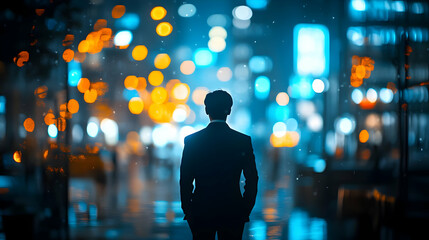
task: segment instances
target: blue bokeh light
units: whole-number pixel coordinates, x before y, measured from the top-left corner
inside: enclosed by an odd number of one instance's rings
[[[197,66],[199,66],[203,67],[212,65],[215,61],[216,59],[216,55],[207,48],[200,48],[196,50],[194,54],[194,61]]]
[[[255,94],[256,98],[261,99],[261,100],[265,99],[269,96],[270,90],[270,81],[268,77],[264,76],[259,76],[255,81]]]
[[[253,9],[265,9],[267,7],[268,1],[269,0],[246,0],[246,5]]]
[[[78,83],[82,76],[81,65],[80,63],[73,60],[68,63],[68,82],[69,86],[74,87],[75,87],[79,84]]]
[[[115,21],[115,27],[119,29],[123,29],[134,30],[138,28],[140,21],[140,17],[135,13],[126,13],[120,18]]]
[[[139,97],[139,95],[138,91],[133,89],[134,90],[130,90],[125,88],[126,89],[124,89],[122,94],[124,99],[128,101],[129,101],[134,97]]]

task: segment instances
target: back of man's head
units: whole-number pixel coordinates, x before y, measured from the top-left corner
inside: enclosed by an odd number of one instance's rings
[[[225,120],[228,114],[229,115],[230,114],[232,105],[233,105],[233,101],[231,95],[227,92],[223,90],[216,90],[207,94],[204,101],[206,113],[212,118],[210,119],[218,119]]]

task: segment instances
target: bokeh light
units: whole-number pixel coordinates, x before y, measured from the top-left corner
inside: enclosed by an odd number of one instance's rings
[[[18,163],[21,163],[22,159],[22,155],[21,151],[15,151],[13,155],[13,160]]]
[[[115,35],[114,40],[114,44],[117,46],[128,46],[131,42],[133,38],[133,36],[131,32],[127,30],[123,30],[125,31],[120,31]]]
[[[220,37],[214,37],[209,40],[208,45],[209,49],[213,52],[222,52],[226,47],[226,43],[224,39]]]
[[[190,75],[194,73],[196,67],[195,66],[194,62],[190,60],[186,60],[185,62],[184,60],[180,66],[180,70],[183,74],[188,75]]]
[[[278,122],[273,125],[273,130],[272,130],[274,135],[277,137],[281,137],[285,135],[287,130],[286,125],[284,122]]]
[[[133,97],[129,102],[128,106],[129,110],[132,114],[139,114],[143,111],[144,105],[143,100],[141,98],[137,97]]]
[[[190,89],[188,85],[184,83],[179,83],[175,84],[172,90],[172,94],[173,98],[179,100],[183,100],[187,99],[190,93]]]
[[[160,20],[164,18],[166,16],[167,12],[165,8],[161,6],[156,6],[158,7],[154,7],[151,11],[150,14],[152,19],[155,20]]]
[[[248,20],[252,17],[253,13],[251,9],[247,6],[243,5],[242,6],[238,6],[234,8],[232,13],[234,17],[240,20]]]
[[[88,90],[89,90],[90,86],[90,82],[88,78],[81,78],[78,83],[77,88],[79,92],[84,93]]]
[[[31,118],[26,118],[23,123],[23,125],[26,131],[29,132],[33,132],[35,127],[35,123],[33,119]]]
[[[56,126],[54,125],[56,124],[52,124],[48,126],[48,134],[50,138],[56,138],[58,134],[58,130]]]
[[[165,102],[168,98],[168,94],[166,89],[162,87],[157,87],[152,90],[151,95],[152,102],[153,102],[157,104],[161,104]]]
[[[255,81],[255,94],[256,98],[261,99],[261,100],[265,99],[269,96],[270,90],[270,81],[268,77],[264,76],[259,76]]]
[[[312,84],[313,91],[317,93],[322,93],[324,91],[325,87],[325,86],[324,82],[320,79],[315,79]]]
[[[184,17],[191,17],[195,15],[197,10],[195,6],[192,4],[183,4],[178,8],[178,12],[179,16]]]
[[[211,28],[209,32],[209,36],[210,38],[219,37],[223,39],[226,39],[227,37],[227,32],[225,28],[220,26],[215,26]]]
[[[318,132],[322,130],[323,126],[323,119],[321,115],[317,113],[315,113],[311,115],[307,118],[307,126],[310,130],[314,132]]]
[[[286,106],[289,102],[289,97],[287,93],[285,92],[281,92],[277,94],[276,98],[276,102],[281,106]]]
[[[228,67],[224,67],[220,68],[217,72],[217,78],[221,81],[225,82],[230,80],[231,79],[233,74],[231,69]]]
[[[377,94],[376,90],[372,88],[370,88],[367,90],[366,97],[367,98],[369,102],[374,103],[376,102],[378,97]]]
[[[199,87],[195,89],[192,94],[192,100],[193,100],[195,104],[200,105],[204,105],[204,100],[209,91],[207,88],[203,87]]]
[[[363,95],[362,91],[359,89],[357,88],[353,90],[351,95],[352,101],[356,104],[360,104],[362,101],[364,96]]]
[[[67,108],[70,113],[74,114],[78,112],[79,110],[79,105],[78,101],[74,99],[70,99],[67,105]]]
[[[162,22],[158,24],[156,28],[156,31],[158,35],[164,37],[170,35],[173,29],[172,25],[170,23],[166,22]]]
[[[44,120],[45,124],[49,126],[50,125],[55,123],[55,121],[56,123],[55,116],[52,111],[53,110],[49,110],[47,114],[45,115]]]
[[[84,94],[84,101],[88,103],[94,103],[96,101],[98,94],[97,96],[97,91],[94,89],[89,89],[91,90],[87,90]]]
[[[215,61],[215,57],[214,55],[209,49],[205,48],[200,48],[196,50],[194,54],[194,61],[197,66],[202,66],[202,67],[211,65]]]
[[[163,53],[156,55],[154,62],[155,67],[159,69],[164,69],[168,67],[170,65],[171,61],[171,60],[168,54],[164,53]]]
[[[366,143],[369,139],[369,134],[367,130],[364,129],[360,131],[359,136],[359,141],[362,143]]]
[[[87,125],[87,132],[88,136],[93,137],[91,138],[95,138],[98,134],[99,130],[98,124],[98,121],[94,121],[90,120],[89,121]]]
[[[63,53],[63,55],[62,56],[65,62],[69,62],[73,60],[74,56],[74,51],[70,49],[66,49]]]
[[[384,103],[387,103],[385,104],[392,102],[393,98],[393,93],[391,89],[386,88],[382,88],[379,93],[380,100]]]
[[[129,90],[133,90],[137,88],[139,81],[137,77],[133,75],[132,75],[125,77],[124,84],[125,88]]]
[[[126,8],[124,5],[117,5],[113,7],[112,12],[112,17],[116,19],[116,18],[120,18],[125,14]]]
[[[149,83],[153,86],[158,86],[163,83],[164,78],[164,74],[163,76],[162,72],[156,70],[154,71],[153,71],[149,74],[148,79]]]
[[[187,116],[187,114],[186,110],[185,110],[181,108],[176,108],[173,113],[173,116],[172,117],[174,121],[180,123],[185,121]]]
[[[132,56],[134,60],[139,61],[141,61],[145,59],[148,53],[148,50],[146,46],[142,45],[139,45],[135,46],[132,52]]]

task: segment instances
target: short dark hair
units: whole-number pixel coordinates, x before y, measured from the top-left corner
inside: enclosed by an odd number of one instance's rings
[[[223,90],[216,90],[207,94],[204,101],[206,112],[212,119],[226,119],[226,116],[230,114],[232,105],[233,105],[233,101],[231,95],[227,92]]]

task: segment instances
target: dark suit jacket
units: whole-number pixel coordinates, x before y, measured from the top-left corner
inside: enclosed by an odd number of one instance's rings
[[[254,206],[257,192],[258,175],[255,162],[255,158],[250,137],[231,129],[225,122],[212,122],[204,129],[186,137],[180,170],[180,189],[182,208],[185,214],[185,219],[190,220],[214,222],[215,221],[249,221],[249,216]],[[240,189],[240,179],[242,170],[246,179],[245,190],[242,196]],[[195,190],[193,185],[195,179]]]

